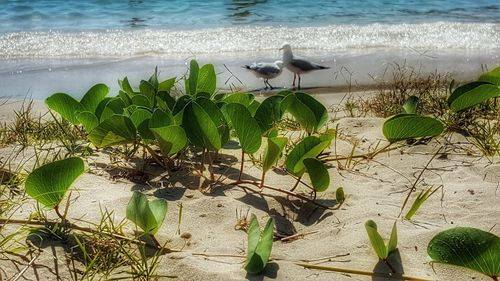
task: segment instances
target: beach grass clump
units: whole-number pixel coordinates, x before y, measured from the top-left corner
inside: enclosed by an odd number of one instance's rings
[[[364,112],[379,117],[386,117],[397,114],[402,113],[402,107],[411,95],[418,97],[422,106],[419,109],[418,113],[425,115],[441,116],[447,111],[448,107],[446,102],[451,81],[450,74],[441,74],[436,72],[428,73],[421,73],[415,68],[395,63],[388,66],[383,77],[373,81],[376,83],[377,93],[373,98],[360,101],[359,108]],[[390,76],[388,79],[386,75]]]

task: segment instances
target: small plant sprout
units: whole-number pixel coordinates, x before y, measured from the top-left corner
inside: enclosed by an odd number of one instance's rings
[[[245,269],[248,273],[253,274],[257,274],[263,271],[266,266],[272,251],[272,247],[275,221],[271,217],[267,222],[262,232],[261,232],[259,224],[256,215],[252,214],[249,227],[248,228],[248,245],[247,256],[245,265]]]
[[[30,173],[27,178],[25,184],[26,193],[29,195],[39,203],[48,208],[54,209],[58,216],[64,221],[66,220],[64,215],[59,211],[59,204],[72,184],[84,171],[84,165],[83,160],[77,157],[69,158],[49,163],[41,166]]]
[[[126,213],[126,217],[130,220],[137,226],[143,230],[145,234],[149,235],[157,247],[161,248],[161,246],[154,236],[164,221],[167,210],[167,201],[161,199],[157,199],[152,201],[148,201],[147,196],[140,192],[135,191],[129,202],[127,206]]]
[[[365,224],[365,226],[369,239],[371,243],[372,247],[380,260],[387,262],[387,260],[390,254],[397,249],[397,229],[396,222],[394,222],[389,240],[389,241],[386,245],[383,239],[379,233],[377,229],[376,223],[372,220],[368,220]]]
[[[411,219],[425,201],[438,190],[441,186],[434,189],[433,190],[433,186],[430,186],[426,191],[422,190],[418,196],[415,199],[410,209],[405,216],[406,221],[407,220],[411,220]]]
[[[335,193],[336,197],[336,199],[338,206],[337,208],[340,208],[345,201],[345,194],[343,188],[344,187],[338,187]]]
[[[500,275],[500,238],[494,234],[473,228],[465,227],[456,227],[439,233],[429,242],[427,252],[434,262],[449,264],[467,268],[481,273],[491,278],[496,281]]]

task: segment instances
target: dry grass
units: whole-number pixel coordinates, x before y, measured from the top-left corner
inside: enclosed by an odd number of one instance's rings
[[[441,116],[447,111],[448,107],[446,101],[448,94],[451,79],[449,74],[442,74],[435,72],[426,74],[420,72],[414,68],[403,65],[395,64],[390,65],[386,70],[385,74],[380,80],[375,80],[378,93],[371,99],[360,101],[358,107],[362,111],[368,114],[379,117],[388,117],[402,112],[402,106],[410,96],[418,96],[420,103],[418,114]],[[388,72],[390,77],[387,79]]]

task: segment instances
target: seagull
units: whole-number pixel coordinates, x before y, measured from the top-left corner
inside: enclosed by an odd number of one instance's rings
[[[252,71],[257,77],[262,78],[264,79],[265,89],[268,89],[268,85],[271,90],[274,89],[269,82],[269,79],[271,79],[275,78],[281,74],[283,66],[283,62],[278,60],[273,63],[265,62],[254,63],[250,65],[245,65],[244,68],[245,68]]]
[[[300,83],[301,79],[300,74],[310,72],[316,70],[329,69],[329,67],[322,66],[315,63],[293,55],[291,47],[289,44],[284,44],[280,50],[283,50],[283,58],[284,66],[294,73],[294,77],[292,86],[295,87],[296,76],[298,76],[298,88],[300,91]]]

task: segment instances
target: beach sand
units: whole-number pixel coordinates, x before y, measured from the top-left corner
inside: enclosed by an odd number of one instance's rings
[[[208,190],[201,180],[190,171],[183,169],[170,175],[153,168],[148,170],[149,184],[138,184],[116,175],[118,169],[111,167],[109,154],[100,152],[86,159],[87,172],[74,183],[68,218],[73,221],[77,219],[94,222],[99,222],[101,209],[113,210],[116,222],[125,218],[125,208],[133,190],[141,190],[152,196],[168,200],[169,206],[166,220],[156,236],[161,243],[171,240],[167,247],[183,251],[163,255],[157,273],[176,276],[180,280],[400,280],[305,269],[294,263],[301,261],[330,266],[368,271],[388,272],[387,266],[379,262],[369,243],[364,224],[370,218],[376,222],[383,237],[388,238],[392,224],[397,220],[400,262],[394,261],[393,265],[406,275],[433,280],[490,280],[475,272],[448,265],[437,264],[431,265],[426,250],[428,242],[439,232],[457,226],[473,227],[499,234],[500,202],[500,165],[497,157],[491,162],[478,154],[464,138],[454,134],[452,140],[430,164],[417,187],[418,192],[428,186],[444,186],[426,201],[410,222],[397,218],[409,188],[443,142],[438,139],[424,145],[404,146],[378,155],[370,161],[355,159],[348,165],[347,160],[330,162],[331,185],[327,191],[318,194],[318,202],[328,205],[335,205],[335,189],[342,186],[348,198],[339,210],[323,210],[265,189],[262,194],[246,192],[238,187],[226,184],[238,178],[240,151],[235,145],[220,152],[221,162],[215,172],[227,179]],[[262,275],[247,275],[243,267],[247,236],[244,231],[235,230],[236,210],[256,214],[262,226],[270,216],[276,219],[277,231],[284,236],[300,234],[297,239],[286,242],[274,241],[272,259]],[[362,154],[378,145],[385,145],[381,129],[384,119],[367,117],[349,118],[339,112],[330,116],[336,118],[328,127],[339,129],[340,137],[330,149],[332,154],[349,155],[354,142],[358,143],[354,154]],[[19,280],[73,280],[67,254],[58,242],[47,245]],[[0,279],[8,280],[27,266],[31,258],[21,259],[25,252],[14,255],[7,255],[0,258]],[[284,189],[291,189],[295,180],[282,172],[283,158],[276,168],[266,175],[266,184]],[[330,108],[341,108],[340,104],[346,100],[346,93],[324,93],[315,96]],[[248,160],[244,169],[246,179],[259,180],[261,171]],[[26,219],[34,207],[33,201],[26,201],[13,217]],[[12,120],[11,110],[20,103],[11,103],[0,107],[2,121]],[[180,233],[191,233],[190,239],[184,239],[176,232],[180,203],[183,207]],[[0,149],[0,160],[4,162],[16,147],[8,146]],[[11,164],[19,163],[32,154],[31,148],[15,157]],[[126,232],[132,237],[134,228],[129,222]],[[405,212],[416,197],[414,192]],[[43,105],[38,103],[39,112],[43,112]],[[307,192],[306,187],[300,186],[299,191]],[[365,96],[370,93],[354,93],[358,96]],[[133,162],[114,165],[133,165]],[[12,225],[7,228],[13,230],[17,227]]]

